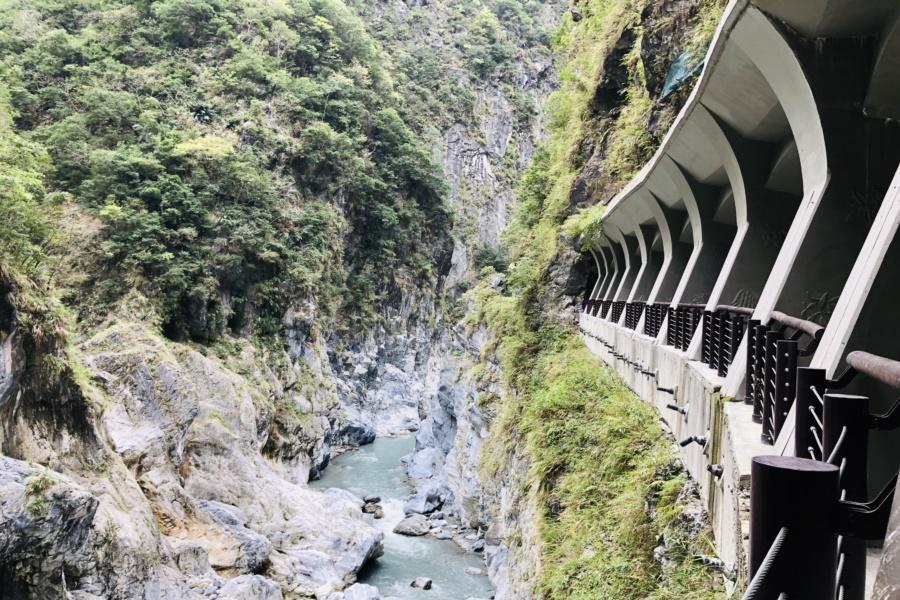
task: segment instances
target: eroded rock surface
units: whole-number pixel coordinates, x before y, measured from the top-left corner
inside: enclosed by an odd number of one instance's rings
[[[381,534],[367,523],[361,511],[362,501],[345,492],[317,492],[298,481],[297,468],[311,463],[330,422],[310,407],[302,459],[274,460],[264,455],[279,410],[277,406],[295,400],[274,385],[261,385],[258,372],[239,375],[219,360],[164,340],[143,325],[117,321],[81,345],[81,359],[93,384],[88,401],[93,434],[99,446],[92,464],[70,460],[63,447],[45,446],[41,455],[48,467],[0,456],[0,582],[8,589],[28,590],[32,598],[131,598],[259,598],[270,600],[310,596],[325,585],[336,591],[354,583],[359,568],[382,552]],[[14,433],[21,439],[39,434],[41,422],[20,420]],[[38,453],[21,444],[22,457],[29,460]]]

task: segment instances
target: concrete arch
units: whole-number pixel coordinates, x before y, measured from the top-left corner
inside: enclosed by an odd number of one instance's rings
[[[595,282],[588,299],[592,300],[596,299],[597,294],[604,280],[608,275],[608,270],[605,264],[605,255],[603,258],[603,263],[601,266],[601,261],[598,257],[597,252],[591,247],[589,251],[593,258],[597,269],[598,276]]]
[[[693,189],[681,169],[669,156],[665,155],[661,158],[655,176],[664,180],[668,189],[674,191],[684,205],[691,227],[693,249],[688,259],[672,297],[672,304],[677,305],[681,300],[697,265],[704,247],[704,236],[702,215]]]
[[[662,241],[663,249],[663,262],[660,268],[647,298],[647,302],[651,303],[655,302],[657,295],[665,280],[673,261],[673,241],[669,221],[661,206],[659,201],[650,191],[645,192],[647,197],[646,204],[650,211],[657,225],[657,230]]]
[[[626,287],[617,299],[628,301],[632,301],[637,288],[645,274],[648,261],[648,249],[646,239],[638,221],[634,216],[630,205],[626,204],[615,216],[621,223],[623,233],[627,236],[635,238],[637,247],[636,252],[632,248],[632,272],[634,276],[630,282],[626,282]]]
[[[812,190],[821,190],[828,177],[827,153],[824,132],[815,98],[807,80],[806,74],[797,57],[781,34],[761,11],[749,5],[744,16],[736,25],[731,37],[761,73],[775,95],[788,121],[800,155],[804,192],[809,195]]]
[[[618,278],[613,281],[606,294],[606,300],[614,300],[618,299],[625,281],[627,280],[632,268],[631,259],[631,252],[627,243],[625,237],[619,227],[613,222],[609,222],[606,228],[608,230],[607,234],[613,245],[613,249],[618,263]]]
[[[609,290],[612,286],[618,275],[618,262],[613,248],[608,244],[612,243],[606,238],[598,247],[600,253],[607,265],[609,270],[608,276],[604,280],[603,284],[599,290],[596,299],[606,299]]]
[[[732,144],[719,124],[709,111],[703,105],[698,105],[674,142],[668,154],[670,158],[699,182],[709,179],[710,173],[722,168],[733,193],[736,221],[739,226],[748,222],[747,189],[741,167]],[[706,151],[701,153],[701,147]]]

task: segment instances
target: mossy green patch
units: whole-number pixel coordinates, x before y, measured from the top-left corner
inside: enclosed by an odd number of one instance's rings
[[[673,465],[675,456],[652,407],[638,399],[611,370],[590,353],[575,332],[567,326],[547,325],[532,333],[508,306],[513,300],[480,287],[481,314],[500,327],[498,351],[504,362],[508,383],[514,390],[500,407],[483,455],[483,476],[496,477],[516,441],[524,440],[532,468],[527,481],[539,491],[542,570],[536,591],[541,598],[608,600],[686,598],[699,600],[722,597],[715,573],[694,561],[694,555],[709,552],[710,543],[707,532],[695,534],[675,527],[684,507],[680,497],[687,481]],[[663,530],[675,543],[666,546],[671,562],[664,573],[652,554]]]

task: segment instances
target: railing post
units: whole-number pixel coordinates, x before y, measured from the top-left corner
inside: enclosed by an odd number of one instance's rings
[[[701,360],[708,365],[712,363],[713,313],[707,310],[704,310],[702,321],[702,349]]]
[[[763,401],[761,414],[763,431],[761,437],[763,443],[774,444],[774,408],[776,392],[777,356],[777,342],[781,337],[781,332],[769,330],[765,333],[763,371]]]
[[[760,321],[752,319],[748,322],[747,336],[746,369],[745,404],[754,405],[754,390],[756,385],[755,356],[756,327],[760,325]],[[756,416],[754,413],[754,421]]]
[[[819,460],[828,459],[820,456],[814,431],[818,432],[818,439],[821,440],[823,433],[820,426],[823,418],[823,406],[819,399],[824,392],[826,380],[826,370],[804,367],[797,370],[795,425],[795,456],[804,457]]]
[[[754,355],[754,375],[755,381],[753,403],[754,407],[752,417],[754,421],[761,424],[763,421],[763,411],[766,389],[765,362],[765,353],[766,335],[769,330],[767,326],[761,324],[756,326],[753,351]]]
[[[829,393],[824,396],[824,427],[823,442],[824,458],[840,469],[840,489],[844,500],[864,502],[868,495],[868,482],[869,398],[862,396]],[[865,591],[865,576],[866,546],[864,540],[844,536],[840,550],[844,557],[844,566],[838,584],[844,587],[843,600],[863,600]]]
[[[777,355],[776,362],[775,393],[773,411],[773,441],[777,439],[779,435],[795,397],[798,345],[798,341],[788,340],[779,340],[776,344],[776,351]]]
[[[774,579],[770,588],[786,594],[790,600],[829,600],[834,598],[837,563],[837,533],[829,525],[833,520],[838,500],[839,470],[835,466],[807,459],[781,456],[756,456],[751,462],[750,573],[751,580],[760,568],[769,550],[782,528],[788,528],[787,538],[778,563],[768,573]]]

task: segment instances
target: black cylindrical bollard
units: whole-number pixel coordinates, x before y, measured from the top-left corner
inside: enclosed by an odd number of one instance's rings
[[[785,526],[789,532],[785,547],[779,558],[779,562],[768,575],[776,579],[773,589],[786,593],[793,600],[822,600],[834,597],[837,562],[837,534],[832,525],[838,499],[839,473],[837,466],[802,458],[779,456],[757,456],[752,460],[751,481],[750,578],[755,575],[780,530]]]

